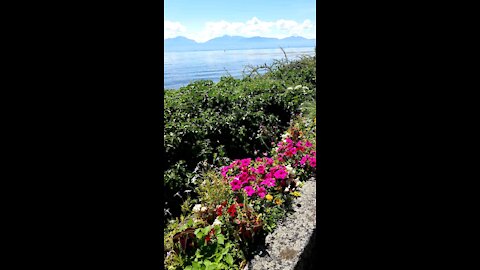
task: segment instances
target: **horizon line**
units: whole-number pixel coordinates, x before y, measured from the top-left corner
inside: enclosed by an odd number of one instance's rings
[[[315,38],[309,38],[301,36],[295,35],[297,36],[290,36],[282,38],[270,37],[255,36],[249,37],[245,36],[233,35],[226,35],[215,37],[206,41],[202,42],[199,42],[193,39],[184,36],[179,35],[174,37],[168,38],[164,38],[164,41],[170,39],[180,38],[184,38],[195,42],[201,44],[201,43],[205,43],[212,40],[218,38],[229,37],[233,37],[252,38],[265,38],[276,39],[280,40],[293,37],[298,37],[303,38],[309,40],[316,40],[316,36]]]

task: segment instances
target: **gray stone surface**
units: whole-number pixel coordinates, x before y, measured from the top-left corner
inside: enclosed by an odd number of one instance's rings
[[[244,270],[261,270],[265,269],[274,270],[286,270],[313,269],[313,259],[312,251],[315,247],[316,227],[316,182],[314,178],[309,181],[306,181],[304,185],[300,190],[303,195],[295,200],[293,208],[295,212],[291,214],[279,223],[275,231],[266,237],[266,251],[264,254],[256,255],[247,265]]]

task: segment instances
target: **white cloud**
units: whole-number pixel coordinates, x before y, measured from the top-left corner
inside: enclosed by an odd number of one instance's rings
[[[182,24],[178,22],[174,22],[166,20],[164,22],[164,39],[176,37],[182,35],[186,33],[186,27],[182,25]]]
[[[301,36],[307,38],[316,38],[315,25],[308,19],[302,22],[298,22],[291,20],[286,20],[282,19],[275,21],[263,21],[255,17],[245,22],[229,22],[224,20],[215,22],[207,22],[201,31],[194,33],[188,32],[184,26],[176,22],[165,21],[165,33],[164,37],[167,38],[183,35],[198,42],[204,42],[216,37],[224,36],[225,35],[250,37],[257,36],[279,38],[283,38],[291,36]]]

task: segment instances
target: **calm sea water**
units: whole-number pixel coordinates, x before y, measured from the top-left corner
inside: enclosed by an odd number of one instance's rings
[[[255,49],[251,50],[204,51],[184,52],[164,52],[164,89],[177,89],[195,80],[206,79],[218,82],[221,77],[229,74],[236,78],[241,78],[245,65],[255,65],[271,64],[274,59],[283,59],[285,54],[279,49]],[[314,55],[314,47],[310,48],[288,48],[284,49],[289,60],[297,59],[300,55]]]

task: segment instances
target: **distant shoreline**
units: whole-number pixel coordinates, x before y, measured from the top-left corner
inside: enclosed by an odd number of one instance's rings
[[[183,37],[178,37],[170,39],[164,39],[164,43],[163,47],[165,52],[182,51],[199,51],[222,50],[265,49],[275,49],[280,47],[284,48],[305,47],[316,47],[316,39],[307,39],[302,37],[294,36],[281,39],[261,37],[250,37],[250,38],[238,36],[224,36],[220,37],[214,38],[205,42],[199,43],[193,40]]]
[[[253,50],[272,49],[281,49],[279,48],[286,49],[305,48],[313,48],[316,46],[288,46],[282,47],[278,46],[280,47],[276,47],[256,48],[248,48],[228,49],[205,49],[185,50],[165,50],[164,48],[164,53],[167,52],[187,52],[214,51],[229,51],[248,50]]]

